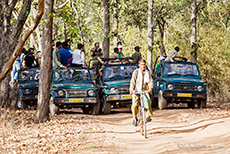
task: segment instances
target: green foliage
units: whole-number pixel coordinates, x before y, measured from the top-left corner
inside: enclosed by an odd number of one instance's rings
[[[197,1],[197,40],[196,44],[198,47],[197,55],[201,73],[204,81],[206,81],[210,93],[224,94],[222,86],[230,84],[229,78],[230,76],[230,63],[228,59],[230,58],[230,46],[229,42],[230,38],[230,31],[229,27],[230,19],[230,1],[221,1],[214,0],[210,1]],[[166,22],[164,33],[164,39],[162,40],[158,37],[159,31],[157,27],[154,27],[154,44],[151,48],[153,51],[153,60],[160,54],[159,47],[161,41],[163,41],[167,53],[176,46],[180,46],[179,56],[186,56],[189,60],[191,55],[190,44],[190,0],[173,0],[169,1],[165,0],[155,0],[154,3],[153,16],[153,20],[155,20],[157,14],[162,7],[162,9],[157,19],[159,20],[163,18]],[[123,51],[126,56],[131,56],[134,52],[134,48],[137,44],[142,47],[141,51],[143,59],[147,59],[147,51],[148,47],[147,42],[148,32],[147,28],[148,8],[148,0],[119,0],[118,7],[119,13],[118,17],[119,21],[119,26],[117,30],[112,31],[114,15],[113,13],[114,5],[114,0],[110,0],[110,22],[111,28],[110,32],[111,47],[111,52],[115,45],[111,44],[116,32],[118,33],[118,41],[123,42]],[[75,1],[79,15],[85,42],[86,56],[88,61],[90,58],[89,52],[95,42],[99,42],[102,48],[103,34],[103,0],[77,0]],[[65,6],[55,11],[53,15],[54,19],[54,28],[53,32],[55,36],[55,41],[64,41],[62,17],[66,26],[67,38],[71,38],[72,42],[71,49],[76,49],[77,45],[80,41],[81,36],[76,15],[69,2]],[[62,0],[56,2],[54,6],[58,6],[64,3],[66,1]],[[34,7],[37,7],[37,3],[33,2]]]

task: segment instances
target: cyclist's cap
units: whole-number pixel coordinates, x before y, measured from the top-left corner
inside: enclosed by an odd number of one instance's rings
[[[137,46],[133,49],[137,50],[142,48],[141,47]]]

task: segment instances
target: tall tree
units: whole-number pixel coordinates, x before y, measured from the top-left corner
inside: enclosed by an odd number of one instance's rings
[[[153,43],[153,34],[154,36],[153,27],[153,6],[154,0],[149,0],[148,16],[148,51],[147,55],[148,53],[147,61],[148,67],[152,73],[152,59]]]
[[[42,16],[43,12],[43,6],[44,0],[39,0],[38,5],[39,12],[38,13],[31,27],[28,29],[26,31],[22,36],[17,46],[16,45],[17,42],[22,32],[23,27],[28,16],[30,11],[31,4],[31,0],[23,0],[17,19],[12,18],[12,14],[14,9],[16,9],[17,0],[12,0],[14,1],[0,1],[0,23],[4,23],[0,25],[0,48],[8,52],[2,52],[0,55],[0,68],[1,72],[0,79],[1,84],[0,87],[0,106],[3,107],[10,105],[9,98],[9,77],[8,73],[12,67],[13,63],[15,60],[20,54],[24,44],[27,39],[37,26]]]
[[[50,94],[51,74],[51,62],[52,34],[53,17],[52,16],[53,4],[54,0],[45,0],[44,9],[44,19],[46,22],[43,27],[43,38],[42,42],[43,50],[41,61],[40,73],[39,86],[39,90],[37,107],[36,120],[38,122],[44,122],[48,120],[49,120],[49,104]]]
[[[197,48],[198,48],[196,40],[197,37],[196,32],[196,22],[197,14],[196,16],[197,11],[196,11],[197,9],[196,0],[191,0],[191,22],[190,20],[191,24],[191,36],[190,40],[191,56],[191,61],[194,63],[198,62],[197,61]]]
[[[104,28],[103,37],[103,50],[104,58],[109,58],[110,41],[109,35],[110,31],[110,23],[109,8],[109,0],[103,0],[103,30]]]
[[[113,31],[114,35],[113,43],[115,46],[118,40],[118,21],[119,23],[118,16],[118,0],[114,0],[114,21],[113,19],[114,23]]]

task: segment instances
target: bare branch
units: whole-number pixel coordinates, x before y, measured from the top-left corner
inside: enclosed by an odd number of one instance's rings
[[[70,3],[70,0],[67,0],[67,1],[59,6],[56,7],[55,5],[54,7],[55,12],[56,10],[61,8],[65,6],[69,1]]]
[[[80,22],[79,14],[78,13],[77,8],[76,6],[75,8],[76,4],[72,4],[74,3],[71,1],[71,5],[75,12],[77,17],[78,25],[80,31],[81,37],[81,43],[84,44],[84,41],[82,29]],[[75,5],[75,6],[74,6],[74,5]]]
[[[164,7],[163,5],[160,10],[158,12],[155,18],[154,22],[152,26],[152,28],[156,26],[156,22],[159,15]]]
[[[44,10],[44,0],[39,0],[38,5],[38,13],[34,20],[34,22],[33,22],[31,27],[23,34],[20,40],[13,53],[13,54],[10,59],[6,65],[4,65],[3,70],[0,76],[0,82],[4,80],[7,74],[10,70],[12,68],[13,64],[16,59],[20,54],[26,41],[30,35],[36,28],[38,25],[40,20],[41,20]]]

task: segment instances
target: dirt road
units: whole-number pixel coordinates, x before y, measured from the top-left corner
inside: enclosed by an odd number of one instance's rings
[[[176,108],[171,108],[164,110],[154,110],[153,121],[147,124],[148,138],[146,139],[138,132],[136,132],[136,128],[132,125],[132,116],[129,109],[123,109],[113,110],[113,114],[95,116],[93,117],[94,121],[104,128],[105,132],[99,132],[107,135],[105,145],[98,149],[94,149],[94,153],[142,153],[176,153],[174,154],[183,153],[230,153],[230,131],[229,110],[210,107],[202,110],[198,109]],[[106,143],[112,140],[113,145],[107,146]]]
[[[132,115],[129,108],[117,109],[113,109],[111,114],[94,116],[92,115],[83,114],[80,109],[62,110],[60,115],[51,116],[51,120],[44,123],[36,124],[34,122],[36,110],[20,110],[13,112],[8,110],[0,109],[0,153],[45,153],[49,154],[56,153],[60,154],[65,153],[104,154],[117,154],[123,153],[127,154],[158,153],[168,154],[189,153],[199,154],[210,153],[218,153],[223,154],[230,153],[230,111],[230,103],[219,106],[209,104],[207,109],[191,109],[179,107],[172,107],[165,110],[153,110],[152,122],[147,123],[148,138],[146,139],[140,134],[132,124]]]

